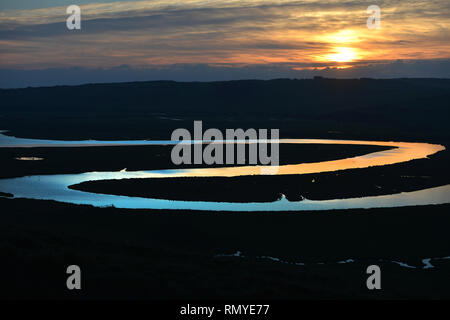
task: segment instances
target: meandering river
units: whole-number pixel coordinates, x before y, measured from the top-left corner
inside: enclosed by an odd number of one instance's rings
[[[214,211],[298,211],[393,207],[450,203],[450,185],[389,195],[342,199],[289,201],[283,197],[276,202],[242,203],[203,201],[187,201],[158,199],[99,194],[69,189],[70,185],[87,181],[109,179],[152,178],[185,177],[232,177],[249,175],[300,174],[317,173],[394,164],[427,157],[437,152],[445,150],[444,146],[435,144],[381,141],[334,140],[320,139],[280,139],[278,143],[303,144],[317,144],[368,145],[394,147],[392,149],[370,153],[365,155],[330,161],[273,166],[249,166],[218,168],[207,168],[139,171],[91,172],[76,174],[37,175],[8,179],[0,179],[0,191],[11,193],[17,198],[52,200],[70,203],[133,209],[199,210]],[[174,145],[178,141],[151,141],[147,140],[109,141],[86,140],[82,141],[64,141],[14,138],[0,134],[0,148],[15,147],[31,148],[36,147],[72,147],[105,146],[156,145]]]

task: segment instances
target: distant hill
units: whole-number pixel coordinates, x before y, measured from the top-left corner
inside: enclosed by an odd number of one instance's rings
[[[217,82],[184,82],[161,81],[50,87],[0,90],[0,129],[10,129],[12,134],[30,137],[49,138],[97,138],[102,139],[133,138],[169,138],[172,130],[179,127],[191,128],[193,120],[204,120],[204,126],[222,128],[280,128],[281,137],[307,137],[366,138],[415,140],[420,139],[449,140],[448,123],[450,119],[450,79],[400,79],[382,80],[366,79],[344,80],[317,78],[310,80],[298,80],[280,79],[266,81],[252,80]]]

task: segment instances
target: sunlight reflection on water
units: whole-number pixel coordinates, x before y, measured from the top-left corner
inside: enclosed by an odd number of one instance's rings
[[[16,197],[23,198],[53,200],[78,204],[85,204],[97,206],[112,206],[120,208],[141,209],[153,209],[227,211],[294,211],[394,207],[450,203],[450,185],[410,192],[388,195],[345,199],[289,201],[284,198],[274,202],[254,203],[211,202],[207,201],[181,201],[98,194],[69,189],[68,186],[86,181],[112,179],[187,177],[231,177],[247,175],[272,174],[299,174],[316,173],[393,164],[410,160],[425,158],[435,153],[446,149],[442,145],[422,143],[391,142],[344,140],[312,139],[279,139],[280,143],[313,144],[371,145],[392,147],[396,148],[344,159],[311,163],[305,163],[279,166],[276,171],[270,171],[271,166],[251,166],[216,168],[180,169],[141,171],[91,172],[76,174],[39,175],[0,180],[0,191],[11,193]],[[0,134],[0,147],[43,147],[80,146],[162,145],[175,144],[177,141],[97,141],[93,140],[79,141],[62,141],[27,139],[8,137]]]

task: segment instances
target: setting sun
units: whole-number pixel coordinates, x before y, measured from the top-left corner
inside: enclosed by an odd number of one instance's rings
[[[327,55],[326,57],[328,61],[341,62],[350,62],[356,59],[357,59],[357,55],[355,49],[347,47],[336,47],[338,48],[334,48],[334,53]]]

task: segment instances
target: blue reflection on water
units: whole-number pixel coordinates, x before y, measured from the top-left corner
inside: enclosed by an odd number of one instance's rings
[[[69,189],[68,186],[90,180],[134,178],[150,175],[168,175],[178,170],[156,170],[154,171],[117,172],[95,172],[76,174],[30,176],[18,178],[0,180],[0,189],[13,193],[15,197],[48,200],[53,200],[70,203],[91,205],[100,207],[113,206],[118,208],[139,209],[203,210],[212,211],[294,211],[369,208],[394,207],[449,203],[450,185],[403,193],[388,195],[345,199],[323,200],[318,201],[306,199],[302,201],[289,201],[284,198],[274,202],[243,203],[198,201],[182,201],[146,198],[98,194]]]
[[[16,197],[57,201],[98,206],[114,206],[118,208],[141,209],[171,209],[221,211],[297,211],[365,208],[397,207],[406,206],[450,203],[450,185],[403,193],[389,195],[355,198],[314,201],[306,199],[302,201],[291,202],[283,198],[275,202],[255,203],[243,203],[196,201],[180,201],[98,194],[69,189],[68,186],[90,180],[148,178],[160,178],[169,177],[174,175],[181,176],[190,170],[177,169],[173,170],[167,170],[103,172],[91,172],[76,174],[40,175],[9,179],[0,179],[0,191],[11,193]],[[6,136],[0,133],[0,147],[57,146],[91,146],[120,145],[159,145],[180,143],[176,141],[151,141],[143,140],[121,141],[100,141],[96,140],[68,141],[25,139]],[[399,148],[380,152],[364,155],[357,158],[383,157],[400,153]],[[337,143],[330,140],[322,143]],[[309,143],[313,143],[318,140],[310,140]],[[444,149],[443,147],[434,152]]]

